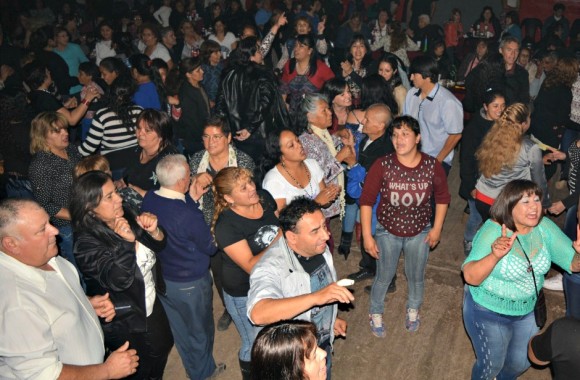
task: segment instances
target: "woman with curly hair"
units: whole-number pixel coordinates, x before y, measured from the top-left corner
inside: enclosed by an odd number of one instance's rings
[[[244,168],[236,167],[226,167],[217,174],[213,181],[213,189],[215,212],[211,229],[219,249],[218,254],[222,259],[223,295],[226,307],[241,337],[241,347],[238,353],[241,372],[244,380],[250,379],[250,362],[252,345],[259,329],[253,325],[248,318],[246,305],[249,288],[249,275],[254,266],[260,259],[267,248],[275,241],[279,234],[279,223],[275,214],[277,206],[275,201],[269,193],[265,191],[257,190],[250,171]]]
[[[489,217],[489,211],[495,200],[505,185],[511,181],[521,179],[530,180],[536,183],[544,194],[543,205],[547,209],[551,204],[547,190],[547,185],[541,151],[535,143],[525,134],[530,125],[530,111],[527,105],[520,103],[515,103],[508,107],[495,122],[481,144],[476,153],[479,169],[481,174],[475,186],[476,192],[475,196],[477,209],[485,222]]]
[[[382,48],[386,52],[392,53],[401,59],[407,68],[410,64],[410,61],[406,51],[419,51],[420,47],[407,35],[400,22],[396,21],[389,26],[389,34],[381,38],[371,45],[371,50],[376,51]]]
[[[572,101],[572,86],[577,79],[579,66],[578,61],[574,58],[566,57],[560,59],[555,68],[548,73],[534,102],[534,112],[531,120],[530,131],[533,135],[544,143],[555,148],[559,147],[570,114]],[[556,165],[550,165],[546,167],[546,176],[549,180],[556,170]]]

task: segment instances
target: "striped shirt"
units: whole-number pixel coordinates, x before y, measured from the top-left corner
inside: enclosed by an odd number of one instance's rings
[[[135,121],[143,109],[138,106],[131,106],[128,111],[133,117],[134,124],[128,126],[123,124],[122,119],[108,108],[104,108],[97,111],[94,117],[87,137],[83,144],[79,146],[79,152],[84,156],[88,156],[94,153],[99,149],[101,154],[105,154],[132,147],[137,145],[137,140],[135,132]]]

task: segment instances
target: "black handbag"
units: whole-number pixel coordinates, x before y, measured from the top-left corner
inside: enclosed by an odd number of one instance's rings
[[[537,327],[541,329],[545,326],[547,319],[547,308],[545,299],[545,295],[543,289],[538,292],[534,270],[530,260],[525,250],[518,237],[516,238],[521,247],[525,257],[529,265],[528,267],[528,271],[531,271],[533,278],[535,290],[537,297],[534,309],[534,314],[536,322]]]

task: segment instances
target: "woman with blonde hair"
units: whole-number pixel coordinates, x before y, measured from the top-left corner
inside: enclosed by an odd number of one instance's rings
[[[69,203],[70,193],[73,182],[73,168],[82,159],[75,145],[69,144],[68,123],[66,117],[58,112],[42,112],[32,120],[30,135],[30,152],[33,156],[28,173],[34,197],[46,211],[50,217],[50,223],[60,230],[58,242],[60,254],[76,266],[73,254],[73,241]]]
[[[530,125],[530,111],[527,105],[520,103],[515,103],[506,108],[498,120],[496,120],[477,151],[476,156],[481,175],[476,184],[476,206],[484,221],[489,218],[489,209],[505,185],[511,181],[521,179],[530,180],[536,183],[545,195],[543,199],[543,207],[547,208],[551,205],[547,190],[547,184],[541,152],[537,145],[525,134]]]
[[[250,379],[250,362],[252,345],[258,331],[257,327],[253,326],[247,316],[247,309],[246,305],[249,288],[249,275],[254,266],[260,259],[265,251],[275,240],[279,233],[279,223],[275,214],[277,206],[275,201],[267,191],[257,191],[251,173],[248,169],[237,167],[227,167],[219,171],[213,181],[213,189],[215,208],[212,230],[223,261],[222,274],[223,295],[226,307],[240,335],[241,341],[241,348],[238,355],[243,379]]]

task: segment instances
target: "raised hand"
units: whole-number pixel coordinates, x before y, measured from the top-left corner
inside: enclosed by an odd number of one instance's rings
[[[125,240],[131,242],[135,242],[136,238],[133,232],[130,227],[128,222],[125,218],[121,217],[115,219],[115,224],[113,230],[114,232]]]
[[[511,237],[507,237],[507,227],[502,223],[502,232],[501,236],[496,239],[492,245],[492,253],[496,258],[500,259],[504,257],[510,251],[517,236],[517,232],[514,232]]]
[[[340,286],[335,282],[321,289],[315,293],[317,297],[317,305],[321,306],[337,302],[344,303],[350,303],[354,301],[354,297],[350,291],[346,287]]]

